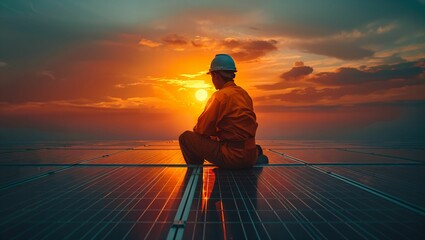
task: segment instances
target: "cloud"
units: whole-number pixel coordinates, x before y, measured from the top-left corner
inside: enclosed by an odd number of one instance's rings
[[[294,61],[294,67],[290,70],[280,75],[281,81],[278,82],[274,84],[264,85],[258,85],[257,88],[267,90],[272,90],[284,88],[294,84],[289,83],[292,81],[299,80],[300,80],[311,74],[313,72],[313,68],[309,66],[304,66],[304,62],[300,61],[296,61],[295,63]]]
[[[174,79],[156,78],[154,79],[160,82],[164,82],[171,85],[181,86],[183,88],[196,88],[194,89],[201,88],[210,88],[212,87],[211,84],[205,83],[205,81],[203,80],[190,80]]]
[[[400,63],[391,65],[382,65],[361,69],[345,67],[337,69],[335,72],[322,72],[317,74],[308,80],[317,83],[321,85],[329,85],[333,86],[362,84],[377,81],[381,81],[383,82],[393,80],[406,80],[418,78],[424,73],[425,69],[424,64],[425,60],[420,60],[420,61]]]
[[[394,89],[398,89],[425,84],[425,60],[409,62],[391,65],[382,65],[362,69],[352,68],[340,68],[333,72],[322,72],[312,75],[304,75],[302,81],[306,83],[315,84],[312,86],[304,87],[300,87],[290,90],[289,92],[265,96],[256,99],[260,101],[267,101],[275,99],[287,102],[317,104],[322,100],[327,101],[332,101],[340,99],[347,96],[366,96],[371,94],[380,93]],[[284,89],[287,78],[283,78],[280,82],[272,85],[264,85],[256,86],[260,89],[271,90]],[[305,66],[295,67],[282,75],[289,76],[293,75],[298,76],[294,70],[298,68],[304,68]],[[401,91],[400,97],[410,93]],[[362,102],[362,99],[357,100]]]
[[[168,45],[172,45],[176,46],[187,45],[188,43],[188,39],[187,41],[186,37],[176,34],[169,34],[165,36],[162,39],[163,42]]]
[[[141,40],[140,38],[139,45],[148,47],[152,48],[157,47],[161,45],[161,43],[156,42],[146,39],[142,38]]]
[[[185,77],[189,78],[193,78],[201,76],[206,74],[206,72],[204,71],[200,71],[200,72],[193,74],[181,74],[179,75]]]
[[[294,67],[299,67],[304,66],[304,62],[300,61],[296,61],[295,63],[294,61]]]
[[[283,73],[280,77],[285,80],[297,80],[305,77],[313,72],[313,68],[312,67],[300,65],[303,62],[296,62],[294,67],[290,70],[287,72]]]
[[[56,78],[52,72],[51,71],[43,70],[45,71],[41,71],[37,73],[37,74],[43,78],[47,79],[51,81],[57,80],[56,79]]]
[[[274,51],[278,49],[276,46],[277,42],[276,40],[242,40],[234,38],[226,38],[220,43],[225,47],[231,51],[234,58],[239,61],[246,61],[253,60],[260,57],[265,56],[268,52]]]
[[[195,47],[201,48],[212,49],[217,45],[217,41],[208,37],[202,36],[195,36],[195,38],[191,40],[192,45]]]

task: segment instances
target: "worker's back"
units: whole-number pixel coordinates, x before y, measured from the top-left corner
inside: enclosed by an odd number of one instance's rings
[[[256,121],[256,116],[253,110],[253,103],[251,98],[245,90],[231,82],[226,83],[225,87],[216,93],[215,96],[220,103],[221,108],[219,111],[219,117],[217,120],[217,135],[221,140],[228,141],[240,141],[255,137],[256,130],[258,125]]]

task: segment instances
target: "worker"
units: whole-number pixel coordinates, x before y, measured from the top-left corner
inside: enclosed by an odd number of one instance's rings
[[[223,168],[236,169],[249,168],[256,164],[260,147],[255,144],[255,138],[257,127],[256,116],[253,109],[253,103],[251,98],[245,90],[235,84],[234,79],[237,71],[235,63],[231,56],[226,54],[217,54],[211,63],[209,71],[214,86],[217,91],[209,99],[203,112],[199,117],[196,125],[192,131],[186,131],[180,135],[179,140],[180,147],[184,158],[188,165],[203,165],[204,160]],[[265,163],[263,158],[261,163]]]

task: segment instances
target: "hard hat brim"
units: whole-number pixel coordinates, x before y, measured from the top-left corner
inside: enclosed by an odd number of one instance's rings
[[[229,69],[230,70],[224,69],[220,70],[210,70],[205,74],[210,75],[212,75],[210,74],[214,71],[230,71],[237,72],[237,70]]]

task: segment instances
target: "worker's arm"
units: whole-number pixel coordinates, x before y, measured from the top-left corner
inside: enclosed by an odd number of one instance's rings
[[[216,128],[219,116],[221,103],[217,98],[216,94],[214,94],[209,100],[203,113],[199,116],[198,121],[196,125],[193,130],[195,132],[205,136],[217,136],[217,132]]]

